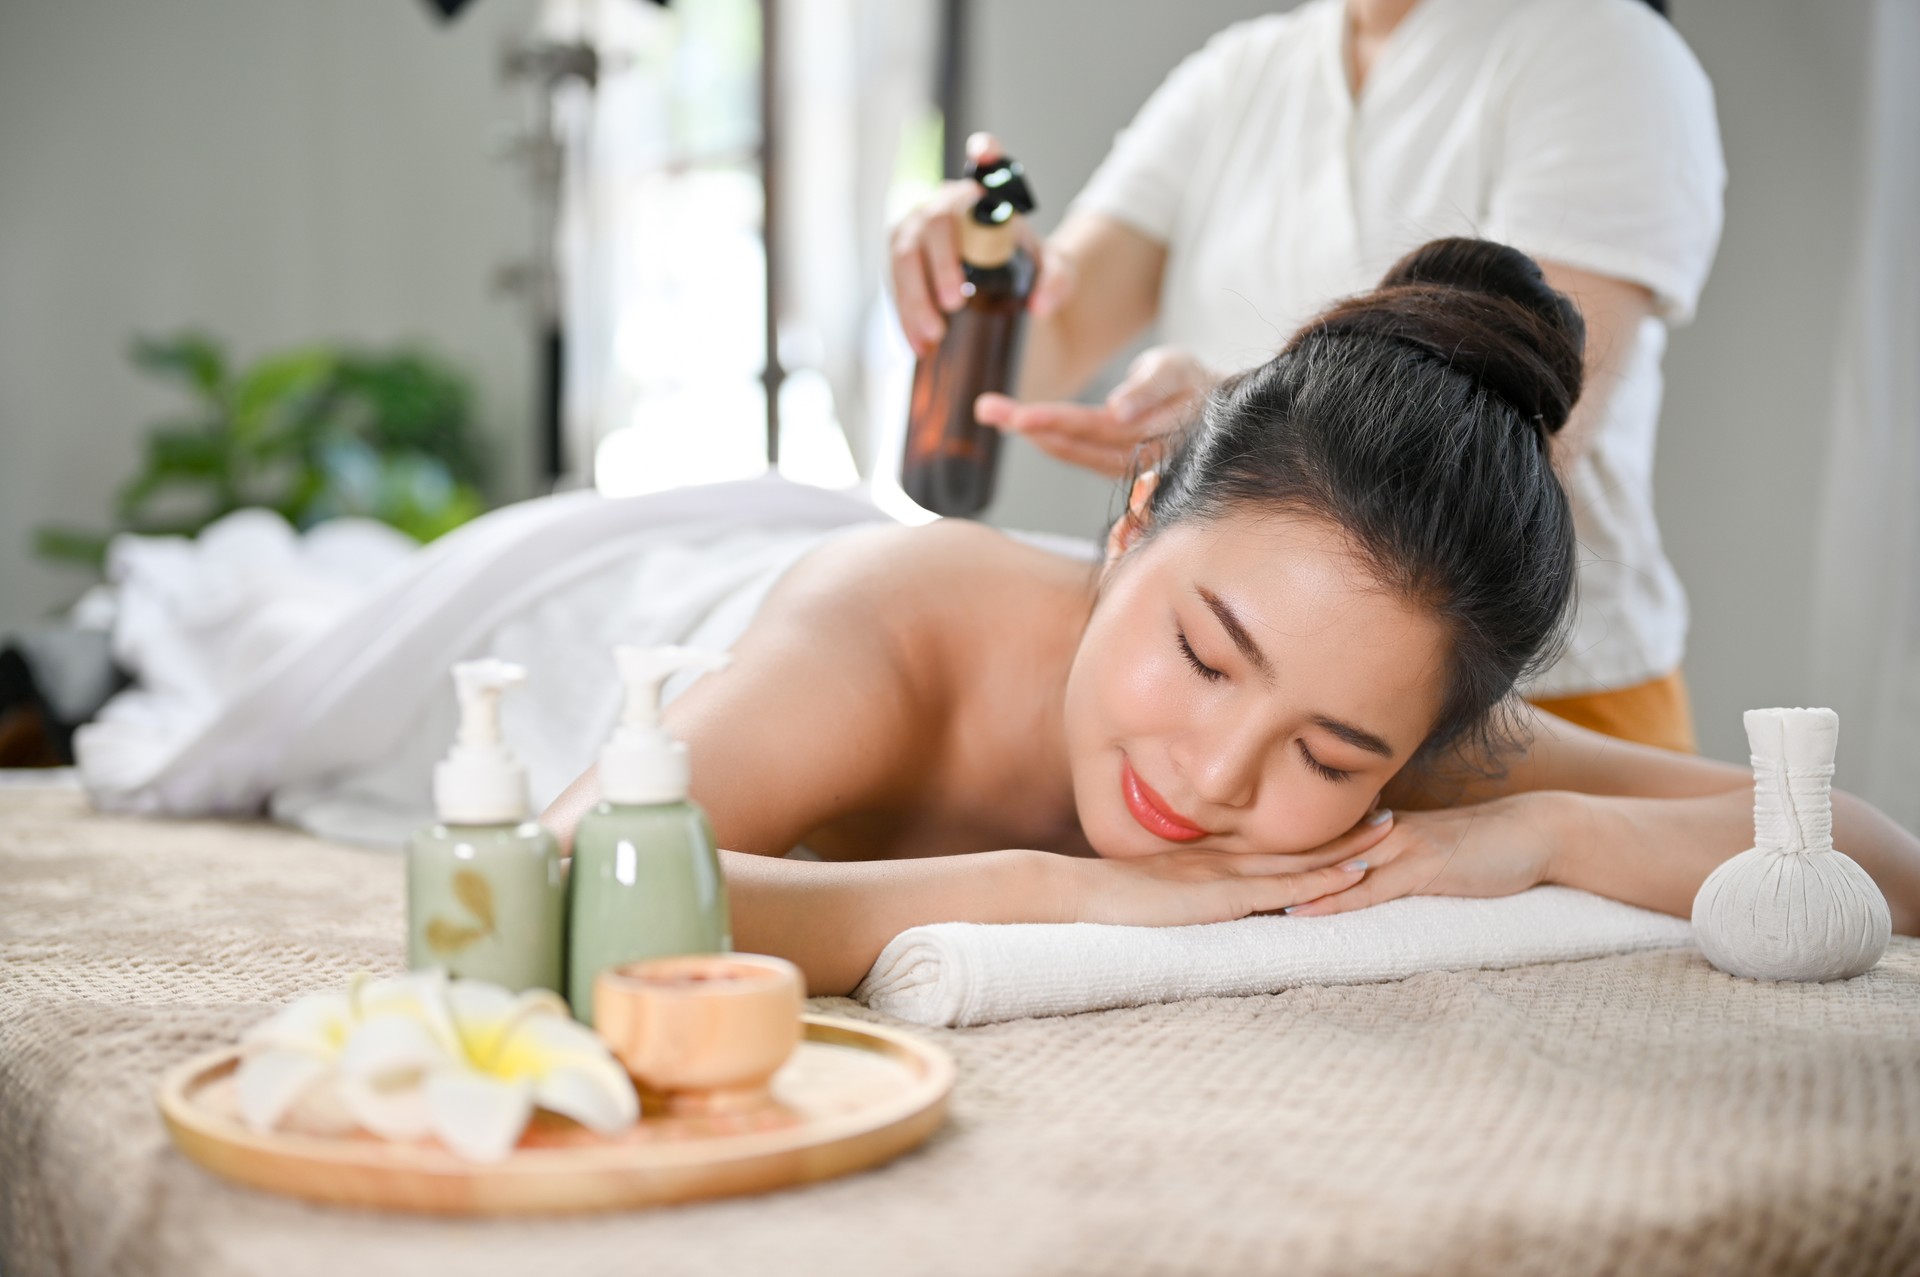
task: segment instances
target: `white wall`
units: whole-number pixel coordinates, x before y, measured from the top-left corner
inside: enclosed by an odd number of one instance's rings
[[[1853,257],[1860,212],[1869,6],[1861,0],[1832,0],[1813,6],[1790,0],[1678,0],[1675,18],[1715,85],[1730,177],[1723,244],[1694,325],[1675,333],[1666,362],[1668,385],[1656,475],[1658,509],[1671,558],[1690,592],[1694,615],[1686,665],[1705,753],[1744,764],[1748,755],[1740,714],[1751,707],[1825,703],[1810,670],[1813,543],[1829,425],[1835,331]]]
[[[0,7],[0,629],[64,602],[77,581],[27,560],[29,529],[45,520],[102,521],[143,427],[171,403],[130,371],[122,354],[129,335],[195,323],[233,339],[242,354],[313,337],[424,338],[477,376],[486,425],[504,443],[507,494],[527,492],[531,470],[531,358],[517,306],[488,292],[489,272],[526,249],[526,199],[517,171],[490,158],[501,126],[523,103],[494,73],[499,43],[528,19],[533,0],[477,0],[472,13],[445,30],[413,0],[6,0]],[[1812,479],[1823,465],[1831,339],[1856,211],[1867,6],[1860,0],[1677,0],[1675,19],[1715,81],[1732,177],[1725,241],[1697,323],[1673,338],[1657,493],[1670,551],[1693,595],[1695,615],[1688,671],[1708,752],[1742,758],[1741,709],[1819,699],[1807,673],[1809,628],[1795,607],[1809,596]],[[1276,7],[1247,0],[976,0],[971,91],[976,123],[999,129],[1030,168],[1049,226],[1137,106],[1179,58],[1228,22]],[[1039,458],[1017,442],[995,515],[1001,523],[1089,534],[1107,517],[1109,485]]]
[[[31,528],[49,520],[104,527],[113,492],[135,467],[140,433],[178,402],[133,372],[124,355],[131,335],[196,325],[228,340],[243,359],[283,344],[338,337],[369,344],[416,338],[466,369],[476,379],[484,425],[497,440],[503,491],[525,492],[532,467],[532,345],[515,303],[490,294],[489,272],[527,249],[530,216],[518,171],[493,159],[502,125],[515,120],[523,95],[501,85],[495,67],[503,39],[530,19],[528,0],[482,0],[458,24],[444,29],[421,0],[6,0],[0,7],[0,631],[68,601],[82,580],[29,559]]]
[[[1807,5],[1791,0],[1674,0],[1674,19],[1714,81],[1731,177],[1725,238],[1695,324],[1675,334],[1666,363],[1668,381],[1655,494],[1668,550],[1691,593],[1694,615],[1687,669],[1705,753],[1745,761],[1742,709],[1819,701],[1808,672],[1810,628],[1799,608],[1810,596],[1815,498],[1824,457],[1833,333],[1857,218],[1867,19],[1864,0]],[[1231,0],[1129,5],[1122,22],[1108,0],[977,0],[970,127],[993,127],[1026,163],[1050,224],[1142,100],[1181,57],[1233,20],[1288,6]],[[1102,526],[1114,497],[1109,485],[1059,465],[1016,441],[991,518],[1000,524],[1088,535]]]

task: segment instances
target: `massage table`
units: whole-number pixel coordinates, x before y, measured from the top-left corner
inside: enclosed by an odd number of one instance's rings
[[[949,1123],[924,1147],[876,1171],[769,1195],[620,1214],[533,1220],[448,1221],[305,1205],[217,1181],[171,1148],[152,1101],[158,1078],[179,1061],[233,1042],[245,1028],[299,994],[403,966],[401,858],[327,843],[271,826],[100,817],[70,785],[0,786],[0,1273],[7,1277],[110,1274],[198,1277],[681,1274],[1483,1274],[1920,1273],[1920,941],[1897,937],[1877,970],[1843,985],[1766,985],[1725,977],[1687,947],[1508,970],[1421,974],[1401,981],[1198,1000],[956,1030],[912,1029],[952,1053],[960,1070]],[[814,1011],[890,1023],[849,999],[820,998]]]

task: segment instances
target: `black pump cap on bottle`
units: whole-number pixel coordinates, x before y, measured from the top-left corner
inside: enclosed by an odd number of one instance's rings
[[[1001,156],[984,165],[971,159],[965,167],[964,176],[980,183],[985,189],[985,195],[970,209],[973,220],[984,225],[1003,225],[1015,215],[1031,213],[1037,206],[1026,183],[1023,167],[1011,157]]]

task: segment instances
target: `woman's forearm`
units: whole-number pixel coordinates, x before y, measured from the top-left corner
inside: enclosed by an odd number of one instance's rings
[[[739,950],[783,956],[802,968],[811,994],[847,994],[861,981],[889,940],[912,927],[946,921],[997,923],[1058,921],[1061,905],[1050,863],[1060,858],[1041,851],[1007,850],[956,856],[848,863],[803,862],[725,851],[721,853],[729,891],[735,945]]]
[[[1693,898],[1706,877],[1722,862],[1754,845],[1751,790],[1739,790],[1715,795],[1682,799],[1605,797],[1572,793],[1554,796],[1563,806],[1559,835],[1547,880],[1682,917],[1690,915]],[[1833,840],[1836,848],[1852,857],[1873,878],[1888,900],[1896,934],[1920,935],[1920,841],[1862,800],[1837,791],[1833,796]]]
[[[575,833],[581,817],[599,801],[597,765],[591,766],[543,811],[539,820],[555,837],[563,852],[570,854]]]

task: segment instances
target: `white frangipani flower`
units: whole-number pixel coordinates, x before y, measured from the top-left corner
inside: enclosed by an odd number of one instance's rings
[[[602,1133],[618,1132],[638,1120],[639,1106],[631,1081],[597,1035],[570,1019],[565,1002],[543,989],[517,995],[480,981],[447,981],[439,970],[376,983],[357,978],[346,992],[320,994],[299,1000],[248,1035],[237,1081],[243,1117],[255,1130],[272,1130],[298,1111],[303,1127],[359,1127],[388,1140],[416,1140],[431,1135],[457,1154],[473,1161],[496,1161],[510,1154],[536,1106],[560,1114]]]
[[[270,1131],[298,1112],[300,1127],[322,1133],[341,1133],[352,1128],[353,1120],[342,1111],[329,1085],[339,1056],[359,1019],[355,998],[366,977],[356,976],[347,991],[331,991],[302,997],[250,1031],[242,1041],[243,1061],[235,1079],[242,1117],[254,1131]]]

